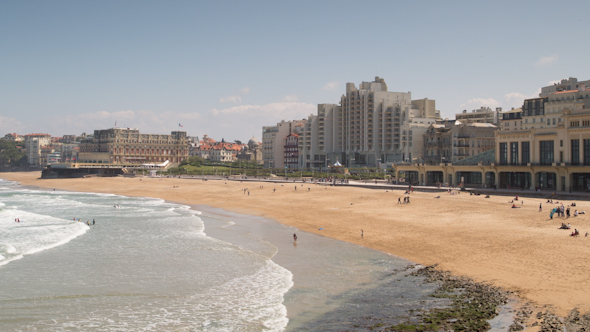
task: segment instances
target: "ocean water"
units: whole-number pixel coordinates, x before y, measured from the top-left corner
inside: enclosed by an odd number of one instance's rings
[[[205,206],[187,206],[150,198],[135,198],[106,194],[82,193],[25,188],[13,182],[0,180],[0,331],[365,331],[377,324],[393,324],[408,319],[408,311],[444,305],[446,300],[429,297],[436,285],[424,283],[422,278],[410,276],[409,261],[359,246],[303,232],[264,218],[241,215]],[[293,242],[292,233],[299,235],[297,243]]]
[[[132,198],[113,195],[22,189],[13,183],[0,180],[0,265],[0,331],[247,331],[282,331],[287,324],[284,295],[292,286],[292,274],[268,257],[205,235],[203,222],[196,211],[182,205],[167,203],[158,199]]]

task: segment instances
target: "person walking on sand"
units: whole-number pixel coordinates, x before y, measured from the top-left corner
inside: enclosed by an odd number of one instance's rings
[[[364,233],[362,229],[361,230],[361,238],[364,238]]]
[[[401,204],[401,197],[399,197],[398,200],[398,204]]]
[[[542,203],[540,203],[539,208],[539,212],[542,212]]]

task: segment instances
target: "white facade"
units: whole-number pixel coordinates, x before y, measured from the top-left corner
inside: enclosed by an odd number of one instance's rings
[[[440,114],[435,107],[435,101],[429,99],[411,100],[411,92],[389,92],[384,79],[377,77],[373,82],[362,82],[358,88],[352,83],[346,83],[346,94],[341,96],[340,105],[330,104],[318,104],[318,114],[310,116],[300,139],[300,166],[321,168],[338,161],[347,166],[376,166],[387,163],[420,160],[423,152],[423,135],[431,124],[435,123]]]
[[[286,121],[283,120],[275,126],[264,126],[262,132],[262,155],[264,168],[279,168],[284,169],[285,167],[284,157],[285,149],[285,139],[289,134],[296,133],[296,134],[300,133],[307,122],[307,119],[300,120]]]
[[[563,79],[559,82],[552,85],[541,88],[541,92],[538,97],[546,97],[553,93],[562,91],[573,90],[579,90],[583,85],[586,89],[590,89],[590,80],[582,81],[578,82],[577,78],[571,77],[567,79]]]
[[[29,167],[37,167],[42,166],[41,151],[42,147],[51,145],[51,136],[48,134],[29,134],[25,136],[25,151],[27,156]]]
[[[456,120],[457,120],[463,123],[490,123],[496,125],[498,125],[501,119],[502,108],[499,107],[494,110],[488,107],[483,107],[483,106],[478,109],[468,112],[465,110],[461,113],[456,113]]]

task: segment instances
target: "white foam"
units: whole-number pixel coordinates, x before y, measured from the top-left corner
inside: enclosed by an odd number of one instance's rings
[[[53,217],[15,209],[5,209],[0,212],[0,233],[4,234],[0,240],[0,253],[4,258],[0,263],[0,265],[4,265],[10,262],[35,253],[62,245],[83,234],[90,228],[82,223]],[[15,222],[14,219],[20,219],[22,222]]]

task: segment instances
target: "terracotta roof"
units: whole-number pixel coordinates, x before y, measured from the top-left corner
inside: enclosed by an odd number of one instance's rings
[[[561,91],[553,93],[551,94],[553,95],[557,94],[561,94],[570,93],[577,92],[580,90],[575,89],[577,90],[571,90]]]
[[[26,136],[49,136],[49,137],[52,135],[41,133],[34,133],[25,135]]]

